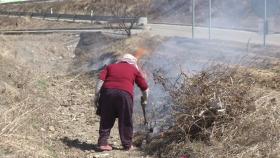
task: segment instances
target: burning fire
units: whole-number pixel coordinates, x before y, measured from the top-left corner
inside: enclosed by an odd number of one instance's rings
[[[144,55],[148,53],[148,50],[144,48],[139,48],[135,51],[134,55],[137,59],[138,62],[139,60],[140,59],[144,56]],[[142,67],[140,70],[140,71],[145,79],[148,79],[148,75],[147,74],[143,69]]]
[[[135,52],[135,56],[137,59],[138,60],[142,58],[143,56],[144,55],[148,52],[147,49],[141,48],[137,49]]]

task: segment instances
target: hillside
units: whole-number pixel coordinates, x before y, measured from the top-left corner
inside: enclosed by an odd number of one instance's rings
[[[66,0],[62,1],[49,3],[37,3],[33,4],[31,3],[19,5],[14,4],[10,5],[1,5],[0,10],[35,12],[50,12],[52,7],[54,13],[83,14],[90,15],[92,10],[94,15],[103,15],[110,16],[108,15],[131,16],[148,16],[151,23],[152,22],[176,23],[183,24],[192,24],[192,11],[191,0],[149,0],[133,1],[107,0],[103,1],[97,0],[82,0],[76,1]],[[259,27],[259,23],[260,17],[258,17],[259,11],[256,12],[256,10],[251,0],[236,0],[232,1],[212,0],[212,25],[217,27],[236,28],[242,28],[251,29],[257,31]],[[209,15],[208,8],[208,2],[206,3],[202,0],[196,0],[196,21],[197,25],[208,26]],[[270,28],[274,31],[280,31],[278,26],[279,22],[278,18],[280,13],[276,11],[269,20]],[[276,10],[271,5],[278,7],[280,3],[273,0],[273,4],[269,5],[269,10]],[[124,6],[128,7],[124,14]]]
[[[280,104],[280,47],[271,45],[265,47],[252,43],[232,42],[228,41],[193,39],[175,36],[167,37],[161,35],[153,35],[148,29],[139,34],[128,37],[114,33],[92,32],[71,33],[67,32],[59,33],[36,33],[0,34],[0,157],[20,158],[24,157],[63,158],[81,157],[86,158],[178,158],[267,158],[280,158],[280,120],[279,116]],[[100,118],[95,113],[93,102],[98,75],[103,66],[113,62],[124,53],[133,53],[139,48],[147,50],[138,62],[139,68],[144,72],[149,84],[150,92],[147,109],[148,126],[143,125],[143,115],[140,103],[141,92],[136,88],[134,102],[134,132],[133,143],[137,149],[132,151],[123,151],[120,141],[116,122],[109,140],[115,150],[108,152],[98,152],[97,143]],[[112,6],[121,7],[127,1],[103,0],[85,0],[75,1],[66,0],[58,2],[17,5],[0,5],[0,9],[16,11],[34,11],[41,12],[49,11],[52,7],[54,12],[65,13],[89,14],[93,9],[95,15],[121,15],[123,12],[112,12]],[[136,15],[147,15],[152,22],[189,23],[191,16],[190,1],[176,0],[154,0],[150,3],[146,0],[137,1],[131,0],[126,9],[129,16]],[[237,27],[245,26],[256,29],[255,25],[258,18],[250,7],[251,2],[238,0],[230,1],[213,0],[214,9],[213,14],[213,20],[218,26]],[[99,27],[93,24],[41,20],[25,17],[18,17],[0,16],[0,22],[1,30],[20,29],[85,28]],[[197,22],[201,25],[207,25],[207,14],[206,9],[208,5],[201,0],[197,0]],[[145,10],[138,10],[145,6]],[[275,31],[280,28],[276,26]]]
[[[247,73],[240,72],[237,76],[232,76],[233,81],[242,80],[249,76],[256,84],[251,84],[252,89],[246,92],[247,96],[251,96],[249,111],[243,111],[242,115],[235,116],[235,123],[230,119],[224,126],[224,136],[214,135],[207,142],[195,141],[188,141],[189,136],[187,132],[178,131],[178,125],[171,126],[176,119],[168,112],[174,103],[180,106],[184,107],[189,104],[179,104],[184,94],[177,92],[169,95],[176,102],[171,103],[167,94],[171,92],[166,83],[166,90],[161,88],[162,81],[167,81],[184,70],[201,70],[209,60],[221,63],[234,58],[239,59],[246,50],[243,45],[231,43],[224,43],[217,54],[217,46],[220,42],[193,41],[182,38],[174,38],[166,39],[159,37],[151,37],[145,34],[128,39],[120,39],[99,33],[88,34],[14,35],[1,35],[0,51],[1,103],[0,136],[1,156],[24,157],[96,157],[100,156],[109,157],[140,157],[149,154],[162,157],[171,157],[183,155],[189,155],[193,157],[205,157],[209,154],[218,157],[225,154],[224,148],[229,150],[228,154],[233,157],[244,153],[248,157],[261,157],[267,154],[262,150],[275,149],[270,151],[272,155],[278,155],[279,148],[276,143],[270,144],[269,139],[278,139],[279,129],[276,123],[278,119],[273,114],[279,105],[279,70],[280,64],[278,52],[279,48],[274,47],[263,50],[256,46],[250,50],[248,61],[243,61],[250,64],[250,69],[244,68]],[[151,49],[151,53],[146,55],[140,62],[141,67],[148,73],[151,90],[151,104],[148,108],[148,118],[154,130],[144,147],[132,152],[125,152],[118,150],[111,152],[99,153],[95,151],[99,118],[95,114],[92,105],[95,83],[97,66],[105,63],[116,55],[130,51],[139,46],[144,46]],[[134,138],[138,145],[145,139],[141,133],[143,129],[141,125],[142,116],[139,104],[139,95],[136,95],[135,106],[135,132],[141,132]],[[115,126],[112,136],[111,141],[116,149],[120,148],[118,134]],[[161,78],[167,77],[167,80],[158,80],[158,70],[168,71]],[[235,128],[240,129],[237,137],[230,137],[230,133],[235,132]],[[261,132],[253,136],[249,131],[257,129]],[[200,102],[194,101],[192,106],[200,106]],[[191,123],[178,120],[181,125]],[[261,123],[269,118],[272,122]],[[231,142],[225,142],[220,139],[229,139]],[[266,127],[275,125],[274,130]],[[263,144],[258,149],[253,146]],[[226,77],[225,81],[230,81],[230,77]],[[226,90],[235,90],[234,86]],[[210,52],[211,57],[203,52]],[[239,105],[232,101],[232,106]],[[263,132],[263,139],[258,139]],[[174,60],[179,64],[171,64]],[[238,144],[241,148],[233,148]],[[240,107],[248,105],[241,103]],[[246,137],[247,133],[253,137]],[[118,51],[113,55],[112,51]],[[231,93],[239,93],[238,90]],[[246,140],[252,143],[246,144]],[[195,76],[190,79],[196,80]],[[215,128],[211,126],[208,130]],[[174,54],[170,54],[171,49]],[[192,94],[196,94],[195,90]]]
[[[59,34],[37,35],[0,35],[0,45],[2,48],[0,52],[0,93],[1,91],[0,99],[1,114],[0,121],[0,157],[97,157],[101,155],[109,157],[140,157],[146,155],[138,150],[130,152],[122,152],[116,126],[114,129],[111,138],[111,142],[117,150],[107,153],[99,153],[95,151],[98,135],[99,117],[95,115],[95,110],[92,100],[94,96],[94,91],[96,76],[95,67],[91,68],[87,66],[91,63],[93,59],[102,62],[97,60],[101,56],[105,54],[115,47],[121,51],[124,47],[120,47],[119,44],[129,42],[96,33],[96,34]],[[89,38],[94,41],[88,43]],[[112,43],[108,46],[106,42]]]

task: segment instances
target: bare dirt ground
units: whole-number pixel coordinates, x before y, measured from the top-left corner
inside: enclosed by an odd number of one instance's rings
[[[112,134],[111,141],[118,150],[106,153],[95,153],[98,132],[99,120],[92,105],[92,100],[94,96],[95,74],[88,74],[83,72],[77,73],[72,73],[71,69],[76,58],[75,53],[80,39],[80,35],[70,34],[51,34],[47,35],[0,36],[1,44],[0,58],[1,70],[1,80],[0,84],[1,92],[1,114],[0,124],[1,130],[0,134],[1,144],[0,157],[99,157],[140,157],[144,154],[139,151],[127,152],[121,151],[116,127]]]
[[[48,29],[73,28],[73,29],[78,28],[99,28],[103,26],[99,25],[101,26],[95,24],[95,25],[88,23],[82,23],[70,22],[52,21],[48,21],[37,19],[36,19],[29,17],[14,17],[4,16],[0,16],[0,30],[16,30],[35,29]]]

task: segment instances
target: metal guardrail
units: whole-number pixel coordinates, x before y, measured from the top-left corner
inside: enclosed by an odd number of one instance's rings
[[[121,23],[119,22],[126,23],[136,23],[138,22],[140,17],[124,17],[106,16],[100,16],[82,15],[64,14],[58,14],[52,13],[54,14],[48,13],[43,13],[25,12],[16,12],[0,11],[0,15],[15,16],[20,16],[18,17],[25,16],[40,18],[44,19],[61,20],[65,20],[74,21],[79,20],[92,22],[97,21],[101,21],[111,23]]]
[[[48,1],[50,0],[0,0],[0,4],[8,4],[21,3],[19,4],[28,3],[39,3]]]
[[[0,4],[14,3],[23,2],[27,0],[0,0]]]

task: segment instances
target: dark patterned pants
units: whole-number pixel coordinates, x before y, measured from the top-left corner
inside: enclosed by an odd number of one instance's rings
[[[133,113],[133,101],[132,96],[128,93],[124,91],[116,89],[102,89],[100,98],[99,102],[100,110],[100,117],[101,117],[99,130],[99,134],[98,145],[107,145],[108,143],[108,139],[110,135],[110,132],[114,124],[116,118],[118,118],[119,132],[121,142],[124,148],[128,148],[132,145],[133,127],[132,115]]]

